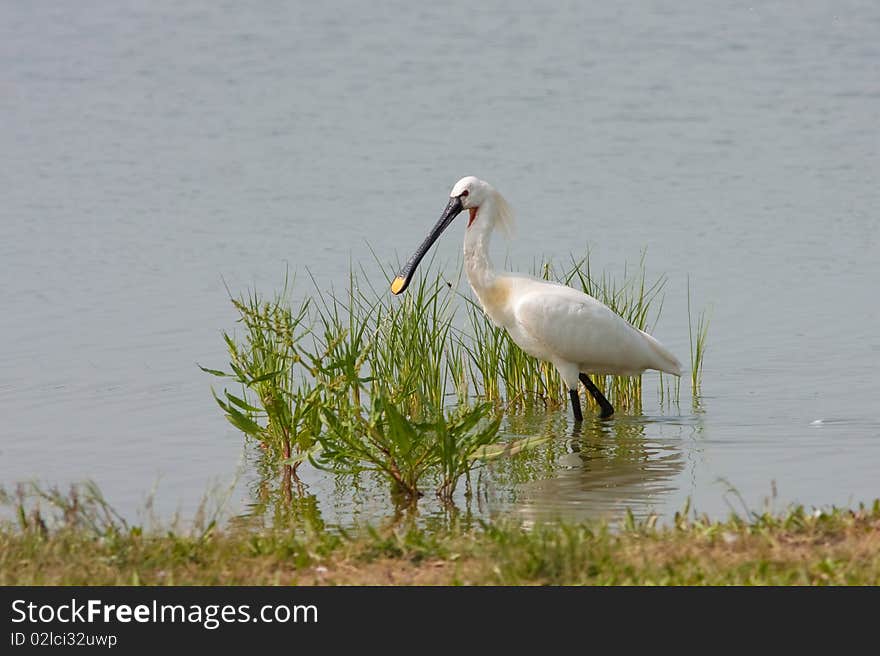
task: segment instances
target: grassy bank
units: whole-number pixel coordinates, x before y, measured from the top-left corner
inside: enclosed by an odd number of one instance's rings
[[[185,533],[69,524],[53,529],[24,517],[26,524],[0,527],[0,585],[81,584],[201,585],[206,584],[305,585],[592,584],[742,584],[771,585],[880,584],[880,500],[871,507],[814,513],[799,508],[782,515],[764,515],[718,522],[678,518],[674,526],[662,528],[630,521],[621,531],[611,531],[607,525],[554,525],[527,531],[514,525],[464,527],[371,529],[349,535],[296,524],[268,529],[232,525],[221,530],[213,527]]]

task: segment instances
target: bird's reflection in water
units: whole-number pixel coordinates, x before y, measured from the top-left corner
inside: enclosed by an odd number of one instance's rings
[[[578,521],[602,518],[613,522],[629,509],[638,518],[648,517],[662,505],[663,497],[678,488],[676,480],[685,467],[685,459],[680,449],[682,426],[640,416],[622,416],[610,421],[588,419],[565,429],[558,421],[549,422],[544,431],[561,436],[499,475],[495,480],[508,490],[507,499],[499,499],[498,510],[512,512],[531,522],[563,520]]]

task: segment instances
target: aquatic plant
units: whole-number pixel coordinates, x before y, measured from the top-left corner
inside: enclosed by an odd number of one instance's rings
[[[391,298],[387,285],[397,268],[379,267],[386,284],[372,285],[377,276],[351,267],[347,288],[342,294],[317,288],[292,311],[285,291],[266,302],[255,292],[232,300],[245,331],[239,338],[224,332],[231,372],[201,368],[240,386],[240,394],[225,388],[214,396],[229,422],[259,442],[271,462],[282,464],[289,477],[305,459],[340,475],[373,470],[387,479],[395,496],[412,500],[423,494],[432,476],[437,496],[449,501],[459,480],[483,460],[520,451],[535,440],[491,448],[498,432],[502,410],[517,412],[537,403],[547,408],[565,407],[569,396],[554,366],[528,356],[468,298],[461,302],[455,285],[429,264],[401,298]],[[621,284],[608,275],[592,276],[589,253],[564,268],[546,260],[535,267],[540,276],[579,288],[603,302],[640,329],[651,329],[660,315],[664,277],[647,284],[643,255],[633,276],[625,269]],[[595,376],[594,383],[621,409],[639,412],[641,403],[641,377]],[[704,352],[705,332],[703,328],[699,352]]]
[[[487,460],[506,455],[505,451],[491,452],[485,448],[493,443],[500,429],[501,418],[498,414],[492,415],[493,408],[491,404],[483,404],[473,407],[459,407],[431,424],[424,426],[433,436],[432,450],[438,466],[440,475],[440,483],[437,489],[437,494],[442,500],[450,501],[460,479],[471,471],[477,459]],[[514,444],[526,445],[528,440],[512,440],[504,446],[512,448]]]
[[[235,394],[224,387],[221,397],[214,390],[214,398],[231,424],[258,442],[272,462],[282,464],[286,496],[290,495],[291,482],[321,428],[320,418],[316,411],[323,400],[323,389],[309,384],[297,375],[296,364],[323,362],[327,353],[319,357],[301,352],[299,343],[306,334],[309,300],[304,301],[296,312],[292,311],[283,292],[266,302],[254,291],[247,295],[230,299],[239,314],[239,321],[244,327],[244,337],[238,341],[228,333],[223,334],[229,356],[229,372],[199,366],[203,371],[240,385],[241,393]]]
[[[407,417],[383,394],[374,395],[368,412],[356,412],[340,416],[330,408],[323,408],[327,429],[319,438],[322,448],[312,458],[317,467],[335,472],[353,474],[365,470],[379,472],[391,482],[393,494],[407,504],[423,496],[423,479],[434,470],[441,480],[435,492],[442,500],[450,501],[458,480],[472,469],[477,451],[494,440],[498,432],[500,417],[489,419],[492,407],[487,404],[441,413],[431,419],[415,421]]]
[[[692,395],[695,401],[699,398],[702,379],[702,375],[709,324],[709,317],[705,309],[700,312],[695,323],[692,318],[690,281],[688,277],[687,294],[688,321],[689,333]]]

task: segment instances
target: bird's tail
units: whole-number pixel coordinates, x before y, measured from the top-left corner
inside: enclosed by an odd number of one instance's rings
[[[678,376],[682,376],[682,366],[679,360],[665,347],[660,342],[650,335],[642,331],[646,338],[650,348],[651,360],[650,368],[674,375]]]

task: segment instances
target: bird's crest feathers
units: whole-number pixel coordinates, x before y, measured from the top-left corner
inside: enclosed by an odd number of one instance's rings
[[[496,221],[497,226],[507,239],[512,239],[515,235],[516,230],[514,214],[513,210],[504,198],[499,192],[495,191],[495,202],[497,206]]]

